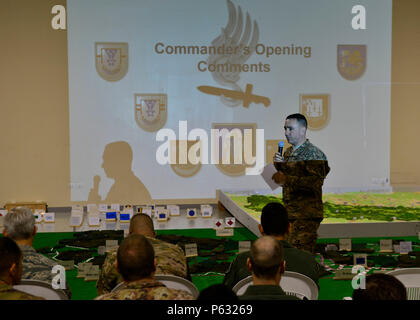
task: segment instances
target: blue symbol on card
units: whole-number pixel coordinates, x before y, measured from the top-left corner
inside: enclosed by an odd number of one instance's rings
[[[361,265],[365,264],[365,258],[363,257],[357,257],[356,260],[356,264],[360,264]]]
[[[116,219],[117,217],[117,212],[106,212],[106,219]]]
[[[166,213],[159,213],[159,219],[165,219],[166,217]]]
[[[189,216],[194,216],[195,215],[195,211],[193,210],[191,210],[188,212]]]
[[[125,214],[121,213],[120,216],[120,221],[129,221],[130,219],[130,214]]]

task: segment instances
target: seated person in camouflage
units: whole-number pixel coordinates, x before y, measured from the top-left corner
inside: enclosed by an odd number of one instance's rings
[[[171,289],[167,287],[162,283],[155,280],[154,276],[157,264],[153,247],[145,236],[138,234],[132,234],[123,240],[117,252],[116,270],[123,276],[123,285],[116,291],[99,296],[94,300],[193,300],[193,296],[188,292],[181,290]]]
[[[44,300],[43,298],[34,296],[21,291],[15,290],[12,286],[20,283],[22,272],[22,261],[23,255],[17,244],[9,238],[5,237],[0,238],[0,300]]]
[[[40,280],[51,284],[54,276],[51,271],[52,271],[53,266],[59,264],[41,254],[36,252],[32,246],[37,230],[35,223],[35,218],[31,210],[27,207],[15,207],[8,212],[4,219],[4,226],[3,235],[12,239],[18,244],[23,254],[23,270],[22,279]],[[64,290],[70,300],[71,294],[71,290],[68,287]]]
[[[291,229],[291,225],[288,220],[288,215],[286,210],[282,204],[273,202],[268,204],[262,209],[261,220],[261,224],[259,224],[259,229],[262,235],[269,235],[275,237],[283,245],[284,258],[286,262],[286,270],[300,273],[306,275],[318,284],[319,265],[312,255],[308,252],[295,248],[290,244],[286,240]],[[247,267],[246,262],[250,255],[249,251],[239,254],[233,262],[225,275],[223,283],[232,288],[233,288],[236,283],[252,274]]]
[[[252,274],[253,284],[248,287],[243,295],[239,296],[239,300],[300,300],[299,298],[285,293],[280,286],[281,277],[285,270],[286,263],[284,260],[282,244],[276,238],[269,236],[263,236],[254,242],[251,248],[250,256],[247,260],[247,266]]]
[[[130,221],[129,234],[140,234],[146,237],[153,246],[157,263],[157,267],[156,274],[168,274],[187,278],[187,265],[186,258],[183,251],[180,247],[155,238],[156,234],[154,230],[153,221],[147,214],[135,214]],[[99,279],[97,283],[97,290],[99,295],[110,292],[117,284],[123,281],[122,277],[117,271],[115,267],[115,262],[117,258],[117,248],[116,248],[107,254],[106,258],[102,267]]]

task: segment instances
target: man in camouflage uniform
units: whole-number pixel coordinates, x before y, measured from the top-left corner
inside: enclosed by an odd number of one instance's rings
[[[122,286],[116,291],[99,296],[94,300],[193,300],[193,296],[189,293],[183,290],[172,289],[167,287],[162,283],[155,280],[154,275],[156,271],[156,261],[153,247],[145,236],[138,234],[133,234],[125,238],[118,249],[117,254],[117,259],[116,268],[121,275],[124,281]]]
[[[287,140],[292,146],[286,150],[283,157],[277,152],[274,157],[274,164],[278,172],[273,175],[273,180],[277,183],[283,186],[283,201],[289,215],[289,220],[293,223],[291,232],[288,239],[291,244],[298,248],[314,253],[317,237],[317,231],[323,218],[322,186],[325,178],[330,170],[326,156],[320,149],[315,146],[306,138],[307,122],[306,118],[301,114],[291,114],[286,119],[284,128]]]
[[[145,236],[152,245],[154,249],[156,261],[157,261],[156,274],[165,274],[174,275],[185,278],[187,277],[187,262],[183,251],[180,247],[155,238],[156,234],[154,230],[153,221],[147,214],[135,214],[130,221],[129,234],[139,234]],[[97,290],[99,295],[110,292],[117,284],[123,281],[121,274],[119,274],[115,266],[115,262],[117,259],[117,247],[107,254],[106,258],[102,267],[99,279],[97,283]]]
[[[5,217],[3,235],[12,239],[18,244],[23,254],[23,270],[22,279],[40,280],[51,284],[54,276],[52,273],[52,268],[59,264],[41,254],[36,252],[32,246],[37,230],[35,223],[35,218],[31,210],[26,207],[17,207],[12,209],[11,209]],[[67,288],[64,290],[69,299],[71,298],[71,292],[66,283]]]
[[[4,237],[0,239],[0,300],[44,300],[43,298],[34,296],[18,290],[14,289],[13,285],[19,284],[22,274],[22,253],[17,244],[12,239]]]

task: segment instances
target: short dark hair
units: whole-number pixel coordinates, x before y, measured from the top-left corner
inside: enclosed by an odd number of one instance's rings
[[[117,256],[118,268],[124,280],[129,281],[133,281],[148,277],[155,271],[154,259],[155,255],[153,247],[147,239],[143,235],[133,234],[123,240],[117,252]]]
[[[235,301],[239,300],[237,296],[233,291],[231,288],[224,284],[216,284],[208,287],[202,290],[199,295],[197,299],[198,300],[204,301],[209,300],[228,300]]]
[[[287,232],[289,223],[287,210],[281,203],[275,202],[271,202],[264,206],[262,210],[261,219],[261,225],[266,235],[272,235],[274,236],[283,235]]]
[[[0,275],[6,274],[13,264],[19,265],[22,253],[18,245],[11,239],[7,237],[0,237]]]
[[[297,113],[293,114],[292,114],[288,116],[287,116],[286,120],[289,119],[296,119],[298,123],[306,128],[307,128],[307,121],[306,117],[303,114]]]
[[[353,300],[407,300],[407,294],[405,286],[395,277],[391,275],[385,274],[371,274],[366,277],[366,288],[364,289],[360,288],[353,291]]]
[[[257,277],[263,279],[270,279],[274,278],[282,264],[284,260],[283,247],[281,243],[275,238],[271,236],[264,236],[254,241],[251,247],[250,256],[250,260],[253,274]]]

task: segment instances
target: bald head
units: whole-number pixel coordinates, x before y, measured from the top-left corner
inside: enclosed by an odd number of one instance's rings
[[[153,247],[143,235],[133,234],[123,240],[117,252],[117,259],[118,269],[125,281],[134,281],[152,276],[155,271],[155,267],[154,260],[155,256]]]
[[[132,234],[139,234],[150,237],[155,237],[155,234],[153,222],[152,218],[146,214],[136,214],[131,218],[130,222],[129,233]]]
[[[280,269],[284,264],[283,248],[280,242],[275,238],[271,236],[263,236],[254,242],[251,248],[250,256],[250,260],[252,272],[255,276],[261,279],[271,279],[275,278]]]

